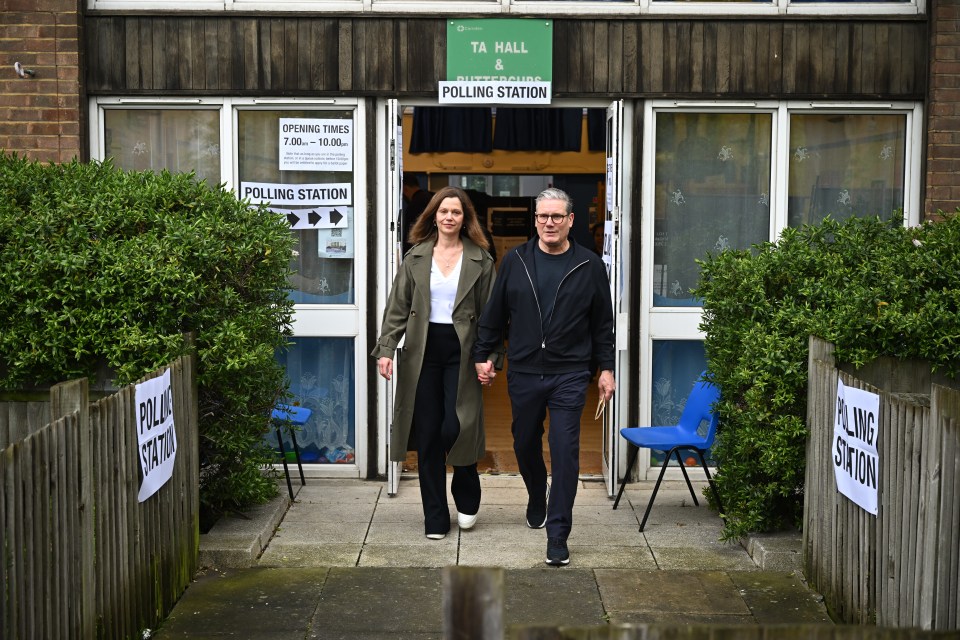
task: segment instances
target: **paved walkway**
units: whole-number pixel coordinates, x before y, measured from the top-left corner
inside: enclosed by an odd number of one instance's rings
[[[482,506],[476,527],[460,532],[455,523],[444,541],[425,539],[416,479],[404,479],[397,497],[386,496],[384,482],[310,479],[287,509],[286,492],[274,503],[240,517],[224,520],[200,541],[202,570],[155,638],[440,638],[442,634],[442,567],[453,565],[504,567],[504,615],[508,630],[515,625],[584,625],[669,622],[676,623],[765,624],[831,623],[817,594],[808,589],[796,569],[797,536],[776,537],[754,544],[754,557],[763,556],[761,569],[742,544],[718,542],[722,524],[716,514],[703,506],[694,507],[683,483],[664,484],[643,534],[637,531],[653,483],[630,484],[616,512],[600,481],[582,480],[574,511],[574,526],[569,542],[572,563],[564,568],[545,566],[545,530],[531,530],[524,525],[526,494],[518,476],[482,476]]]

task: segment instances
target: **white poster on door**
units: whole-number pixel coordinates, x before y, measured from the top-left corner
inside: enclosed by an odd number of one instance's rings
[[[135,413],[138,444],[138,455],[143,478],[137,500],[142,503],[155,493],[172,477],[177,447],[177,443],[173,412],[173,399],[170,370],[168,368],[162,375],[137,385],[135,389]]]
[[[353,170],[353,120],[342,119],[281,118],[279,122],[279,169],[299,171],[336,171],[349,172]]]

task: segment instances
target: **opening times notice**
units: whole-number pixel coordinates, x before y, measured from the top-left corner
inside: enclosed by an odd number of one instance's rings
[[[348,119],[280,118],[279,123],[279,170],[314,171],[353,171],[353,121]]]

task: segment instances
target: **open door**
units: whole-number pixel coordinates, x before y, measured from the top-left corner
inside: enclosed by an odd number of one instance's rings
[[[385,136],[387,144],[387,164],[389,168],[386,193],[387,210],[386,215],[388,250],[384,252],[386,263],[384,267],[385,280],[391,287],[402,256],[402,235],[401,212],[402,190],[402,114],[397,100],[391,99],[386,102],[385,117]],[[392,462],[391,441],[393,422],[396,373],[399,369],[397,360],[394,365],[394,378],[388,382],[380,378],[385,387],[381,396],[386,399],[385,414],[387,426],[386,443],[387,492],[391,496],[397,493],[402,472],[402,462]],[[401,351],[398,345],[396,360],[401,357]]]
[[[603,257],[607,270],[613,304],[616,357],[614,374],[617,382],[617,391],[608,406],[603,421],[602,468],[609,497],[615,496],[620,485],[619,468],[621,441],[619,432],[621,409],[627,399],[621,396],[629,386],[623,376],[627,375],[626,356],[627,313],[620,310],[627,309],[622,283],[623,246],[621,239],[624,229],[624,181],[623,176],[624,138],[623,134],[624,106],[622,100],[613,102],[606,109],[606,154],[605,221]]]

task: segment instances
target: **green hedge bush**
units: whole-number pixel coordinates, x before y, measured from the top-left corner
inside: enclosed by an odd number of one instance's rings
[[[293,307],[286,294],[292,239],[286,222],[274,213],[239,202],[231,192],[196,181],[192,175],[120,171],[107,162],[44,165],[4,153],[0,159],[0,317],[4,317],[0,341],[0,388],[13,389],[45,385],[85,375],[93,380],[104,366],[113,372],[116,385],[126,385],[184,352],[183,332],[195,332],[198,358],[201,477],[201,505],[214,513],[237,509],[265,500],[276,493],[276,483],[262,471],[275,455],[263,445],[270,407],[286,392],[285,373],[275,360],[275,350],[287,344]]]
[[[785,230],[778,242],[758,245],[751,251],[727,251],[701,261],[701,279],[694,293],[704,300],[703,330],[710,377],[721,388],[721,426],[713,453],[718,467],[716,478],[726,517],[724,538],[735,538],[751,532],[766,532],[801,526],[805,467],[807,356],[808,335],[816,335],[835,344],[837,359],[859,366],[881,356],[926,358],[936,370],[954,378],[960,371],[960,216],[953,214],[942,221],[905,229],[900,218],[886,223],[877,218],[853,219],[840,223],[828,219],[820,225]]]

